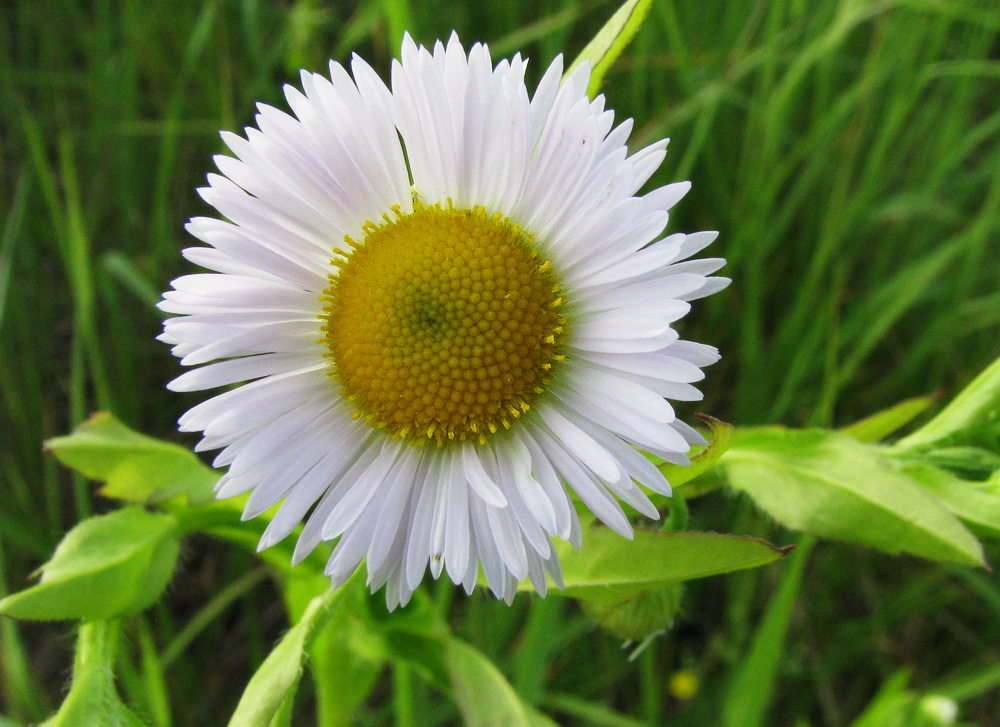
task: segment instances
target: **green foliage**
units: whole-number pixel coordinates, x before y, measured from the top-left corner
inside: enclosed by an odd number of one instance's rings
[[[792,430],[770,427],[737,431],[735,443],[721,461],[728,481],[733,488],[749,495],[756,505],[787,527],[818,535],[868,545],[892,554],[904,552],[930,559],[977,565],[985,564],[982,549],[975,537],[936,499],[894,466],[879,450],[838,433],[818,430]]]
[[[340,589],[327,588],[323,593],[313,598],[299,620],[284,636],[257,670],[247,686],[232,718],[229,722],[229,727],[288,727],[291,723],[291,708],[311,644],[327,620],[344,599],[344,595],[351,586],[350,582]]]
[[[769,604],[763,620],[756,630],[749,651],[736,670],[722,703],[723,724],[727,727],[756,727],[767,723],[764,718],[777,684],[778,672],[782,657],[785,652],[785,640],[790,624],[794,607],[798,598],[806,564],[815,543],[813,538],[806,536],[800,542],[798,548],[789,559],[790,563],[776,594]]]
[[[453,636],[394,629],[387,633],[387,644],[394,655],[421,668],[433,682],[452,693],[462,715],[463,723],[471,727],[554,727],[555,723],[523,702],[515,691],[493,663],[481,653]]]
[[[325,725],[348,725],[376,687],[388,657],[376,631],[366,618],[368,596],[362,579],[356,578],[341,588],[345,602],[330,610],[323,625],[313,634],[308,656],[317,703],[317,723]],[[303,577],[299,576],[286,579],[284,593],[291,622],[298,622],[309,602],[330,589],[329,579],[323,576]],[[351,678],[345,679],[344,674],[350,674]]]
[[[997,359],[944,408],[941,412],[925,425],[899,442],[898,447],[902,449],[912,449],[940,443],[971,427],[1000,419],[1000,359]]]
[[[645,590],[693,579],[761,566],[781,558],[788,551],[757,539],[715,533],[693,532],[655,532],[637,529],[631,542],[603,527],[593,527],[585,530],[583,547],[578,551],[563,542],[555,547],[561,559],[565,589],[561,594],[602,604],[618,603]]]
[[[910,676],[908,670],[902,670],[889,677],[879,692],[861,715],[852,723],[852,727],[904,727],[915,700],[913,695],[907,691],[906,687]]]
[[[738,424],[773,423],[834,427],[910,397],[954,391],[996,356],[1000,295],[996,291],[995,244],[1000,227],[1000,115],[995,106],[1000,9],[979,0],[936,3],[922,0],[710,3],[680,0],[648,4],[650,14],[605,74],[602,88],[618,119],[636,118],[632,148],[670,134],[671,151],[652,185],[690,177],[695,189],[671,214],[671,230],[718,229],[732,288],[697,306],[682,335],[719,346],[724,359],[709,371],[703,409]],[[23,586],[26,575],[94,505],[84,476],[67,477],[38,445],[104,408],[140,431],[165,435],[194,398],[167,394],[162,385],[177,374],[176,362],[153,340],[162,318],[153,305],[171,277],[192,271],[176,252],[186,243],[182,222],[205,209],[194,193],[220,146],[217,131],[251,124],[255,100],[284,107],[279,83],[358,51],[384,75],[404,28],[426,44],[457,29],[464,42],[489,41],[495,57],[523,50],[534,78],[558,51],[574,58],[615,9],[602,2],[413,3],[399,0],[354,3],[174,2],[86,6],[71,0],[13,1],[0,37],[0,117],[9,174],[0,175],[0,532],[0,596]],[[984,727],[995,721],[1000,589],[985,573],[821,542],[808,563],[776,673],[753,688],[768,687],[765,712],[773,724],[914,725],[923,694],[943,694],[959,703],[963,722]],[[758,664],[758,635],[788,598],[774,568],[687,582],[687,627],[655,643],[634,665],[566,599],[517,599],[513,607],[440,589],[434,604],[471,648],[517,685],[523,700],[588,724],[698,726],[720,723],[720,696],[744,663]],[[270,567],[253,566],[260,521],[240,525],[233,506],[187,508],[182,496],[163,503],[192,531],[225,540],[194,539],[180,577],[150,620],[143,653],[169,655],[165,684],[175,724],[224,724],[252,671],[285,626],[278,614],[281,590],[295,624],[305,605],[292,607],[285,545],[261,554]],[[994,533],[992,496],[1000,493],[997,430],[982,396],[970,397],[918,437],[877,456],[985,538]],[[50,657],[65,640],[63,624],[30,625],[0,618],[1,724],[34,724],[62,694],[65,663]],[[311,647],[319,704],[299,699],[304,724],[344,725],[351,716],[322,701],[343,668],[356,704],[370,695],[377,629],[353,609],[376,608],[363,602],[333,614]],[[677,489],[691,501],[690,527],[753,534],[787,543],[749,503],[717,492],[722,467],[712,467]],[[454,708],[430,697],[423,681],[401,679],[367,697],[364,723],[407,727],[455,723]],[[76,669],[62,724],[92,724],[87,694],[105,694],[116,705],[109,654],[100,679]],[[104,492],[139,503],[170,497],[170,483],[154,471]],[[123,657],[115,664],[127,703],[140,706],[144,671]],[[697,674],[701,689],[687,700],[665,693],[671,672],[681,669]],[[844,432],[868,443],[893,434],[888,413]],[[206,467],[196,491],[206,498],[213,479]],[[296,571],[321,572],[322,554]],[[451,691],[446,667],[431,683]],[[912,663],[913,684],[892,675]],[[102,725],[127,720],[117,706]]]
[[[983,489],[978,484],[960,479],[941,469],[929,465],[915,464],[904,467],[903,471],[940,501],[973,531],[984,537],[1000,538],[1000,494]]]
[[[83,521],[66,535],[50,560],[41,567],[42,576],[38,584],[0,600],[0,614],[28,620],[72,619],[97,620],[138,613],[157,600],[171,578],[179,549],[177,521],[168,514],[146,512],[140,508],[131,507]]]
[[[690,466],[683,466],[670,463],[660,462],[659,458],[651,457],[653,461],[658,462],[658,467],[674,488],[678,488],[693,481],[715,464],[729,448],[732,444],[735,427],[705,414],[698,417],[710,427],[711,439],[708,446],[691,458]]]
[[[865,418],[840,430],[845,434],[862,443],[877,443],[890,436],[908,424],[934,403],[936,397],[917,397],[899,403],[885,410]]]
[[[136,727],[149,727],[123,704],[114,685],[113,670],[113,641],[117,633],[117,626],[110,622],[97,621],[80,624],[71,687],[58,712],[43,723],[40,727]]]
[[[626,0],[621,6],[581,52],[566,71],[567,77],[583,63],[588,62],[591,69],[591,76],[588,87],[588,93],[592,98],[600,92],[605,74],[639,30],[649,11],[652,0]]]
[[[634,641],[641,642],[670,628],[681,609],[684,590],[681,582],[655,588],[646,589],[631,597],[621,601],[613,600],[607,602],[601,599],[580,599],[582,609],[607,632],[627,642]]]
[[[941,694],[928,693],[923,696],[907,687],[910,677],[909,670],[900,670],[889,678],[879,692],[861,715],[852,723],[850,727],[949,727],[956,724],[955,719],[959,707],[955,701]]]
[[[125,426],[107,411],[92,416],[69,435],[48,439],[45,445],[63,464],[76,470],[87,477],[105,483],[99,491],[104,496],[138,504],[163,502],[182,495],[193,505],[209,502],[213,499],[213,487],[220,475],[203,464],[189,449],[141,434]]]

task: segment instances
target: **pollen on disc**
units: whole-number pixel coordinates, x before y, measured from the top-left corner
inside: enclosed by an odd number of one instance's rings
[[[553,364],[561,359],[564,321],[560,314],[561,292],[550,262],[539,255],[534,240],[509,219],[483,210],[417,205],[412,213],[386,217],[381,224],[367,223],[363,241],[347,240],[346,252],[335,261],[324,296],[323,329],[331,360],[330,375],[360,416],[394,436],[417,442],[483,441],[527,411],[550,380]]]

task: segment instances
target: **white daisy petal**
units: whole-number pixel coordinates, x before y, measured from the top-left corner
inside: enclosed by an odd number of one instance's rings
[[[697,289],[689,293],[682,294],[679,298],[680,300],[689,301],[706,297],[722,290],[729,286],[731,279],[724,277],[710,277],[705,279],[705,283]]]
[[[677,341],[664,350],[669,355],[688,362],[698,367],[702,367],[710,365],[717,362],[720,358],[718,350],[711,346],[703,344],[687,341]]]
[[[483,501],[495,507],[505,507],[507,503],[506,497],[486,472],[481,462],[479,454],[473,445],[467,443],[462,446],[461,460],[465,476],[470,486]]]
[[[531,470],[532,474],[542,487],[552,506],[555,517],[555,534],[562,539],[567,540],[572,529],[572,523],[577,517],[570,498],[548,458],[532,437],[525,435],[523,441],[531,456]]]
[[[390,485],[387,489],[378,517],[379,526],[373,534],[367,554],[368,569],[372,573],[378,572],[388,557],[397,535],[401,521],[406,511],[413,479],[419,464],[419,458],[414,450],[408,449],[397,461],[388,478]]]
[[[527,558],[525,544],[510,508],[498,509],[486,506],[487,520],[491,538],[506,569],[501,574],[499,584],[501,591],[507,591],[505,581],[511,574],[518,581],[524,580],[527,575]]]
[[[592,472],[605,481],[613,482],[619,480],[619,473],[617,463],[612,456],[577,426],[559,413],[553,407],[541,407],[539,414],[544,422],[553,433],[579,461],[586,465]]]
[[[534,431],[536,437],[544,442],[545,450],[553,464],[564,480],[576,493],[588,508],[603,522],[619,534],[628,538],[632,538],[632,528],[620,506],[607,492],[603,485],[582,467],[573,453],[565,451],[559,442],[541,429],[537,427]]]
[[[691,189],[688,181],[668,184],[638,195],[664,159],[668,142],[660,140],[630,155],[631,118],[617,123],[603,96],[587,98],[588,64],[564,79],[562,57],[552,63],[533,92],[525,86],[525,58],[494,62],[484,44],[464,47],[455,34],[428,50],[406,35],[388,85],[358,56],[347,68],[331,61],[328,76],[302,71],[299,87],[284,87],[289,112],[263,104],[245,134],[222,133],[232,156],[216,156],[218,171],[199,192],[220,216],[192,218],[186,229],[206,246],[183,250],[186,259],[211,271],[178,277],[159,306],[172,317],[158,336],[189,369],[168,385],[178,392],[239,385],[211,396],[180,418],[180,430],[203,432],[197,451],[217,450],[214,465],[229,468],[216,485],[220,498],[249,493],[244,518],[277,508],[258,545],[262,550],[289,536],[305,518],[291,561],[298,564],[324,540],[335,541],[325,572],[337,586],[365,561],[371,590],[384,588],[388,607],[405,606],[426,575],[447,576],[471,594],[482,570],[492,593],[510,603],[525,578],[542,594],[563,580],[553,536],[580,547],[584,536],[570,490],[606,525],[627,538],[633,531],[619,500],[652,519],[659,515],[643,489],[669,495],[671,486],[643,451],[680,465],[703,436],[677,418],[670,400],[696,401],[703,368],[719,359],[714,347],[678,339],[674,325],[696,299],[725,288],[729,279],[713,276],[722,259],[688,259],[713,241],[717,233],[664,234],[671,208]]]
[[[455,583],[462,583],[470,558],[469,493],[461,463],[457,458],[451,458],[447,484],[449,491],[449,505],[448,516],[445,524],[444,561],[449,575]]]
[[[431,461],[427,476],[423,481],[416,483],[417,489],[413,495],[416,499],[416,503],[408,530],[403,566],[404,582],[410,591],[415,590],[422,578],[430,558],[430,539],[433,513],[438,491],[441,486],[442,459],[434,457]]]
[[[296,544],[292,559],[293,564],[297,564],[310,554],[322,540],[322,528],[330,513],[343,496],[347,486],[377,458],[382,448],[382,443],[373,441],[374,437],[369,437],[361,446],[358,455],[347,471],[337,481],[344,486],[329,487],[303,526],[303,530]]]
[[[589,422],[581,422],[581,427],[605,448],[612,453],[628,473],[631,478],[653,491],[667,496],[671,496],[671,486],[662,473],[651,461],[638,451],[608,431]]]
[[[639,317],[626,311],[613,311],[594,314],[580,321],[578,329],[580,337],[602,339],[642,339],[660,336],[670,328],[669,323],[665,318],[653,316]]]
[[[621,355],[590,352],[583,352],[579,355],[585,359],[608,369],[624,371],[625,372],[683,383],[690,383],[702,380],[705,374],[698,366],[674,352],[673,345],[662,351],[640,354]]]
[[[372,464],[361,474],[327,517],[322,529],[322,535],[324,539],[336,538],[348,529],[366,508],[384,484],[385,479],[401,453],[401,447],[394,442],[387,442],[382,451]]]
[[[599,366],[585,366],[582,361],[578,365],[578,370],[574,372],[573,381],[578,391],[586,391],[599,390],[603,396],[614,400],[645,417],[657,422],[668,423],[675,419],[674,410],[668,402],[649,389],[626,378],[610,369]]]
[[[362,443],[358,441],[353,447],[346,447],[328,454],[297,482],[262,535],[258,548],[262,550],[272,546],[287,537],[302,520],[309,508],[318,501],[334,478],[344,470],[346,464],[355,457]]]
[[[179,392],[202,390],[260,378],[278,373],[301,371],[312,367],[315,362],[313,357],[292,353],[268,353],[232,359],[206,365],[188,372],[178,377],[167,385],[170,390]]]

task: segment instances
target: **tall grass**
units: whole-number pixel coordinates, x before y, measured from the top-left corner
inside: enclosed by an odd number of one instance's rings
[[[720,347],[725,357],[709,374],[703,410],[734,422],[838,425],[909,396],[956,389],[996,354],[1000,319],[997,230],[1000,219],[1000,9],[987,0],[745,0],[738,2],[656,0],[648,20],[607,81],[608,104],[637,122],[636,145],[667,135],[675,139],[657,182],[689,177],[696,185],[671,222],[673,230],[717,229],[733,286],[699,307],[684,333]],[[0,512],[0,593],[19,588],[72,522],[104,504],[41,452],[41,443],[101,408],[152,434],[174,438],[174,420],[192,402],[162,389],[178,370],[165,347],[153,341],[162,320],[153,303],[171,278],[190,270],[177,253],[188,241],[181,224],[206,210],[194,192],[222,147],[216,132],[251,124],[255,100],[283,106],[280,89],[303,66],[320,70],[328,57],[346,62],[354,50],[385,72],[404,29],[426,44],[457,29],[464,41],[488,40],[497,56],[519,50],[531,57],[533,78],[558,51],[572,57],[614,9],[609,0],[468,2],[390,0],[354,2],[9,0],[0,11]],[[940,686],[970,699],[970,717],[990,725],[1000,633],[1000,590],[990,578],[821,545],[800,582],[784,586],[763,623],[790,632],[787,652],[763,656],[776,675],[770,724],[847,724],[891,675],[907,665],[919,687]],[[691,586],[680,627],[633,662],[565,601],[523,599],[511,610],[478,597],[451,604],[458,630],[497,661],[525,697],[577,724],[715,724],[735,668],[762,651],[753,632],[782,573],[780,568]],[[131,655],[123,688],[159,725],[223,724],[251,670],[283,626],[280,608],[251,558],[194,542],[169,605],[133,622],[142,651]],[[41,718],[57,698],[66,667],[64,627],[0,624],[0,712],[24,723]],[[397,700],[386,685],[361,713],[365,724],[392,724],[404,713],[416,724],[446,724],[455,714],[413,674],[397,671]],[[701,527],[738,527],[754,535],[769,531],[740,501],[706,498],[691,513]],[[664,691],[670,674],[682,668],[697,673],[704,687],[683,703]],[[452,592],[443,584],[437,594],[444,608]]]

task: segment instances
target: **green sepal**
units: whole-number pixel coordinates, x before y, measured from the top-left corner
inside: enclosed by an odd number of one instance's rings
[[[646,590],[624,601],[613,603],[583,599],[579,602],[583,611],[606,631],[626,641],[643,641],[651,636],[669,629],[680,611],[683,594],[683,583],[673,583],[663,587]]]
[[[659,468],[673,488],[681,488],[703,474],[718,461],[732,445],[735,429],[733,425],[700,413],[697,417],[708,425],[711,437],[708,445],[692,458],[689,466],[667,463],[652,455],[647,455]],[[695,487],[689,486],[683,490],[685,497],[692,497],[701,494]]]

